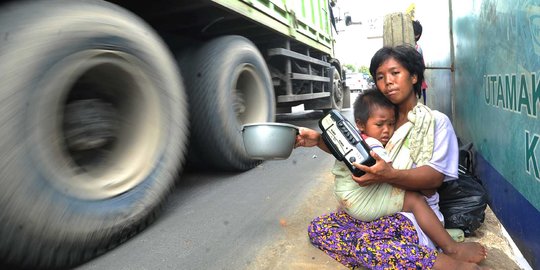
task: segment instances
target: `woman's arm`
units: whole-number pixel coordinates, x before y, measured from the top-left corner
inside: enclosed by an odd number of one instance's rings
[[[360,177],[353,176],[353,178],[359,185],[364,186],[376,183],[388,183],[400,188],[408,190],[414,190],[418,191],[438,188],[442,183],[445,175],[427,165],[405,170],[394,169],[391,164],[386,162],[375,153],[372,150],[371,155],[376,159],[376,164],[370,167],[356,163],[354,163],[355,166],[366,173]]]
[[[299,127],[299,133],[296,138],[295,144],[294,148],[301,147],[311,147],[316,146],[320,148],[322,150],[328,153],[332,153],[330,151],[324,142],[320,133],[314,130],[307,128],[303,127]]]

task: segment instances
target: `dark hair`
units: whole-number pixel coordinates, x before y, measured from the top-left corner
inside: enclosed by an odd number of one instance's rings
[[[417,41],[419,40],[422,34],[423,27],[422,26],[418,20],[414,20],[413,23],[413,29],[416,42]],[[418,37],[418,38],[416,37],[417,35]]]
[[[418,95],[421,91],[421,86],[424,79],[424,74],[425,66],[422,55],[413,47],[410,45],[400,45],[393,47],[384,47],[378,50],[374,55],[371,60],[369,71],[376,82],[377,79],[376,74],[376,70],[387,60],[391,58],[395,59],[398,62],[412,75],[417,75],[417,82],[413,86],[414,92]]]
[[[397,118],[397,106],[390,101],[376,88],[375,88],[365,90],[360,94],[356,98],[353,105],[355,122],[365,125],[372,112],[374,108],[379,107],[393,109]]]

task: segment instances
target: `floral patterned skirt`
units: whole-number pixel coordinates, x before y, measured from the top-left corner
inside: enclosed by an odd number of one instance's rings
[[[359,267],[364,267],[370,269],[432,269],[437,255],[438,251],[429,248],[418,244],[418,236],[412,221],[400,214],[386,216],[370,222],[363,222],[350,216],[343,211],[339,211],[315,218],[308,227],[309,238],[314,245],[339,262],[351,269]]]

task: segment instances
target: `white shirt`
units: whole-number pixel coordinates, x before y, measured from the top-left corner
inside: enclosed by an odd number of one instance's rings
[[[432,158],[427,165],[445,175],[443,182],[444,181],[456,180],[458,176],[459,148],[456,135],[452,125],[448,117],[444,114],[436,110],[432,110],[435,120],[434,143],[434,149]],[[413,214],[406,212],[399,212],[412,221],[417,231],[419,239],[419,244],[435,249],[435,245],[429,238],[420,228]],[[441,222],[444,224],[444,218],[442,214],[439,210],[439,194],[435,193],[434,195],[426,199],[427,203],[433,210]],[[412,167],[416,167],[414,163]]]

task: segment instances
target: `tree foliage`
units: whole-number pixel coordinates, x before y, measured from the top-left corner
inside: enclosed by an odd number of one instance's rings
[[[370,74],[369,67],[365,66],[361,66],[358,71],[359,72],[367,74]]]
[[[343,66],[348,70],[351,72],[355,72],[357,71],[357,67],[355,65],[351,64],[344,64]]]

